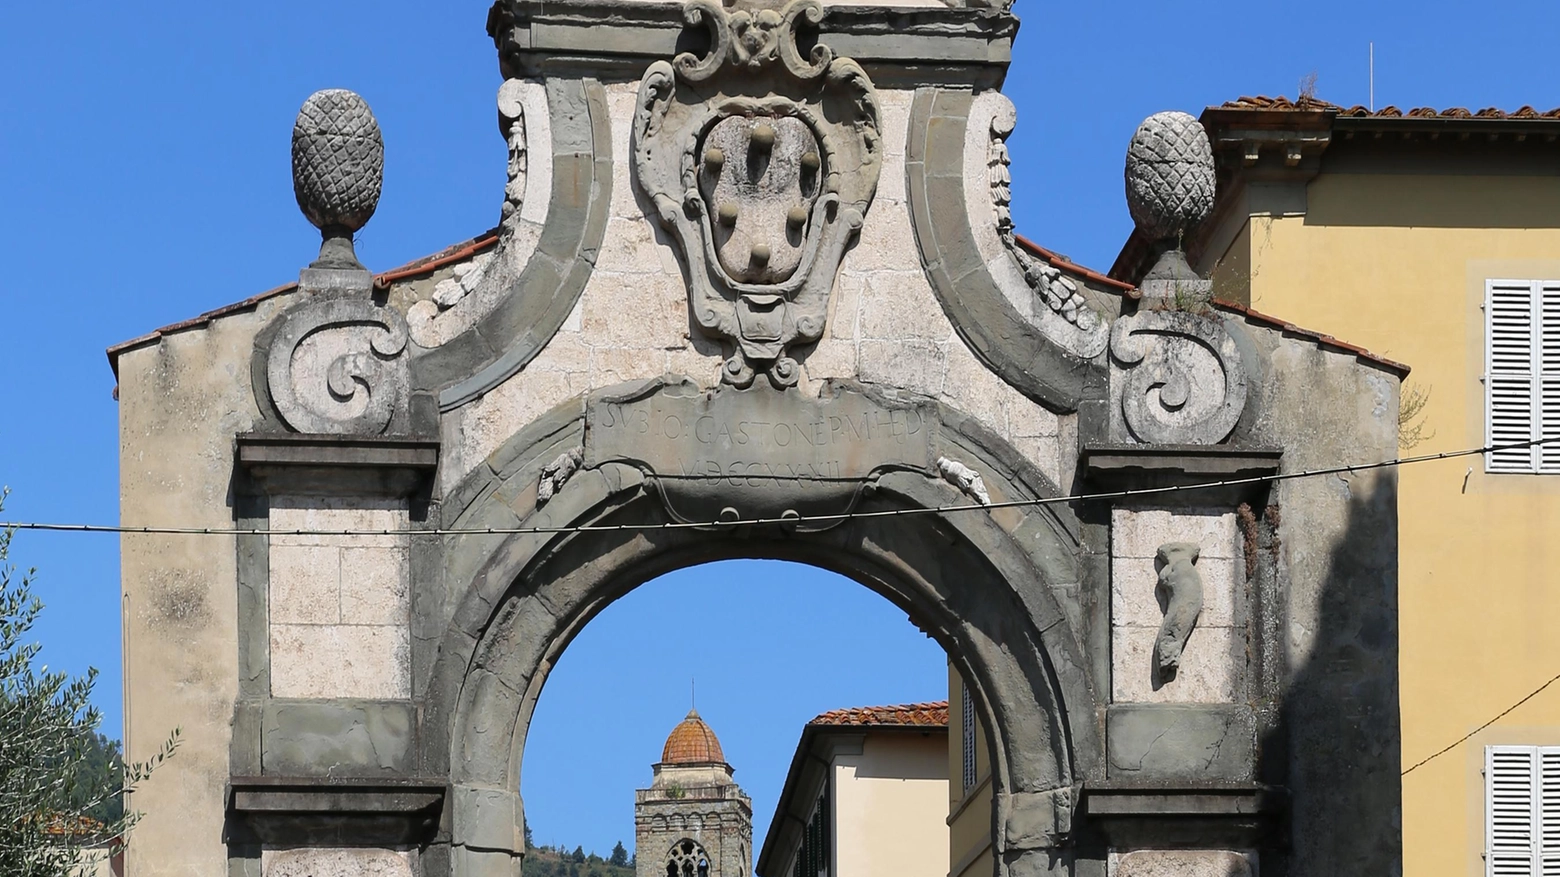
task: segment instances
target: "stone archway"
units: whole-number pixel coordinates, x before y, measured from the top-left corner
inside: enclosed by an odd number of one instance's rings
[[[473,497],[463,508],[447,510],[447,520],[489,521],[533,500],[513,492],[530,482],[549,495],[520,525],[566,530],[501,537],[470,536],[451,587],[455,620],[440,643],[429,692],[423,763],[449,775],[453,796],[448,822],[453,877],[513,873],[521,850],[523,809],[518,792],[528,723],[548,673],[576,633],[609,603],[646,581],[677,568],[734,557],[800,561],[844,574],[897,604],[942,645],[974,692],[991,738],[995,802],[993,834],[1000,873],[1035,874],[1065,867],[1075,790],[1102,765],[1098,702],[1087,680],[1080,639],[1057,591],[1077,584],[1077,523],[1048,507],[892,515],[893,510],[933,510],[972,502],[971,497],[922,457],[873,461],[869,487],[846,498],[852,511],[871,514],[816,527],[767,524],[728,529],[688,527],[659,530],[700,497],[680,496],[675,479],[646,466],[599,459],[601,436],[589,430],[594,403],[628,397],[611,393],[568,405],[517,435],[451,498]],[[942,460],[957,458],[982,475],[982,491],[994,501],[1052,495],[1056,490],[1015,452],[946,406],[881,401],[846,389],[863,411],[889,419],[889,412],[921,411]],[[788,479],[728,479],[716,505],[759,510],[797,504],[797,485]],[[771,391],[722,391],[758,411]],[[560,479],[560,471],[583,459],[596,465]],[[765,513],[742,512],[745,521]]]

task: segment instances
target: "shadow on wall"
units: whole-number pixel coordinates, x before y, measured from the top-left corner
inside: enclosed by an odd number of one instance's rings
[[[1256,584],[1259,601],[1270,594],[1288,594],[1287,612],[1264,616],[1276,636],[1265,637],[1277,658],[1262,670],[1272,682],[1262,690],[1284,690],[1283,707],[1270,711],[1260,739],[1259,777],[1265,784],[1286,785],[1293,794],[1290,813],[1292,846],[1285,860],[1262,862],[1262,877],[1356,874],[1395,877],[1402,872],[1400,731],[1398,702],[1397,485],[1395,473],[1386,471],[1330,479],[1324,484],[1295,482],[1258,521],[1246,518],[1248,537],[1256,536]],[[1314,558],[1304,542],[1319,522],[1303,520],[1304,508],[1322,508],[1317,491],[1346,491],[1348,499],[1342,535],[1325,554],[1319,538]],[[1297,544],[1282,545],[1285,533]],[[1291,581],[1275,581],[1287,572]]]

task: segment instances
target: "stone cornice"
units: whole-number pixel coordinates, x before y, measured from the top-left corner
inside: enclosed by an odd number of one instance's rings
[[[648,63],[687,50],[683,4],[631,0],[572,0],[563,3],[544,0],[498,0],[489,12],[488,29],[499,52],[502,72],[511,78],[571,72],[607,81],[639,79]],[[840,56],[856,59],[879,86],[892,87],[925,84],[999,86],[1008,66],[1019,22],[1009,11],[980,8],[847,6],[828,7],[817,36]]]

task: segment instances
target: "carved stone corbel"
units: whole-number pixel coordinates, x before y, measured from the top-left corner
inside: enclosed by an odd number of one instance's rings
[[[936,463],[937,470],[945,480],[982,505],[990,505],[991,499],[988,491],[980,474],[969,466],[946,457],[939,457]]]
[[[536,504],[538,508],[545,506],[578,470],[584,462],[584,448],[575,448],[561,454],[544,468],[539,478]]]
[[[637,179],[688,262],[693,320],[707,335],[730,342],[735,350],[722,369],[722,381],[743,389],[762,373],[779,389],[796,385],[800,373],[788,350],[821,338],[837,267],[873,199],[881,166],[880,115],[875,89],[859,65],[816,43],[804,59],[799,44],[799,28],[816,26],[826,14],[817,0],[794,0],[782,9],[727,10],[713,0],[692,0],[683,8],[686,23],[709,30],[709,50],[703,56],[687,53],[651,64],[641,81],[633,131]]]

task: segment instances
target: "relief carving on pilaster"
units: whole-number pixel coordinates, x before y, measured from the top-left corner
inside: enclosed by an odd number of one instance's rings
[[[711,0],[692,0],[683,8],[686,23],[709,30],[710,49],[702,56],[687,52],[649,66],[641,82],[633,132],[637,183],[653,201],[661,221],[677,241],[688,264],[693,321],[708,335],[731,342],[735,350],[722,369],[722,381],[744,389],[763,373],[779,389],[795,385],[800,373],[789,349],[821,338],[835,276],[844,251],[862,224],[874,194],[881,166],[880,112],[874,87],[859,65],[816,43],[804,58],[798,41],[826,15],[818,0],[794,0],[783,8],[726,9]]]
[[[1203,607],[1203,583],[1195,564],[1200,555],[1200,546],[1194,543],[1178,542],[1159,546],[1156,557],[1161,567],[1156,585],[1165,600],[1164,618],[1154,644],[1154,668],[1157,678],[1172,679],[1178,671],[1184,649]]]

